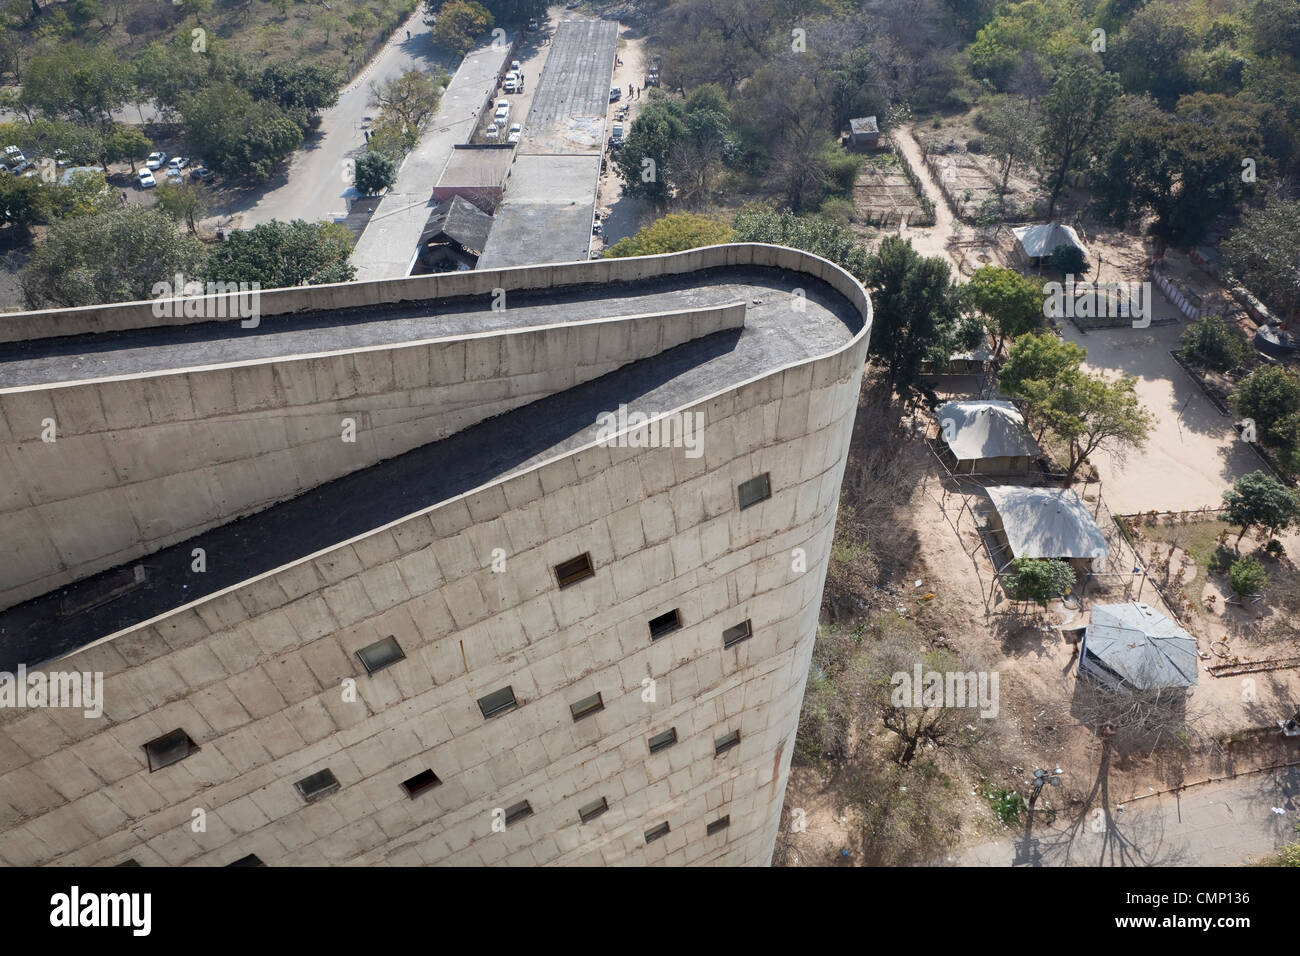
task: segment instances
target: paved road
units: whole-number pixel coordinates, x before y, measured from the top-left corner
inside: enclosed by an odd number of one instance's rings
[[[328,220],[348,213],[348,198],[356,195],[344,163],[364,152],[365,138],[361,128],[366,116],[375,114],[370,102],[370,83],[391,79],[410,69],[434,70],[440,64],[430,37],[430,30],[423,22],[422,3],[404,25],[397,29],[388,43],[342,93],[336,106],[323,115],[319,129],[293,157],[287,169],[278,175],[278,185],[264,192],[251,208],[235,211],[234,227],[246,228],[275,219]]]
[[[1300,821],[1300,764],[1279,770],[1262,772],[1136,801],[1104,816],[1090,808],[1071,820],[1060,820],[1050,828],[1041,825],[1042,813],[1028,843],[1021,837],[969,848],[947,859],[948,864],[970,866],[1233,866],[1266,856],[1283,844],[1300,839],[1293,826]],[[1283,815],[1273,812],[1274,807],[1287,811]]]

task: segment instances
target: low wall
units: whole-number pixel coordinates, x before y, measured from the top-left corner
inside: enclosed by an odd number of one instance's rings
[[[129,561],[367,466],[446,437],[469,426],[700,337],[744,325],[745,303],[523,329],[321,355],[266,359],[218,367],[130,376],[77,384],[13,388],[0,393],[0,533],[17,559],[0,567],[0,609],[93,573]],[[55,422],[55,443],[41,440],[48,420]],[[355,441],[344,440],[344,419],[352,420]]]

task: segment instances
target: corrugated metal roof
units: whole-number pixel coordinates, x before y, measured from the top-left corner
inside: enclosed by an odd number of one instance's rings
[[[1042,559],[1059,558],[1096,558],[1109,553],[1105,537],[1085,505],[1076,493],[1068,489],[993,486],[986,489],[1001,519],[1013,557]]]
[[[1127,684],[1141,690],[1196,685],[1198,681],[1196,640],[1174,622],[1148,605],[1134,602],[1125,604],[1093,606],[1084,639],[1084,653],[1093,657]]]
[[[435,207],[418,242],[422,247],[441,234],[458,243],[466,249],[476,253],[482,253],[493,224],[493,218],[460,196],[456,196]]]
[[[1036,258],[1048,256],[1058,247],[1064,245],[1073,245],[1080,249],[1086,257],[1088,252],[1075,230],[1070,226],[1056,223],[1016,227],[1012,231],[1028,256]]]
[[[850,128],[852,133],[856,135],[865,135],[879,133],[876,116],[864,117],[850,119]]]
[[[964,460],[1027,455],[1036,457],[1040,451],[1020,414],[1010,402],[998,400],[979,400],[975,401],[951,401],[940,407],[936,413],[943,436],[957,459]]]

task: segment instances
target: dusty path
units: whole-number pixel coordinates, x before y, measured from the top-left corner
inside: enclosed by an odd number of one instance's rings
[[[893,135],[894,142],[906,161],[919,177],[925,196],[934,203],[936,223],[933,227],[912,227],[905,224],[900,228],[900,235],[911,240],[913,247],[923,255],[942,257],[952,265],[955,272],[959,275],[957,260],[952,257],[948,248],[948,241],[958,234],[961,228],[923,160],[921,148],[913,136],[911,125],[894,128]]]

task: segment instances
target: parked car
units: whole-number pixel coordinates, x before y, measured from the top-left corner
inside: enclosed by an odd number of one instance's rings
[[[493,120],[498,123],[504,124],[509,117],[510,109],[509,101],[502,99],[497,101],[493,116]]]
[[[620,87],[610,88],[609,98],[609,102],[615,102],[620,100],[622,96],[622,91]]]
[[[157,182],[152,172],[148,169],[141,169],[138,173],[138,182],[139,188],[145,189],[155,187]]]
[[[213,175],[211,171],[205,166],[200,165],[193,168],[189,174],[191,179],[204,180],[210,179]]]
[[[485,132],[485,139],[490,140],[498,140],[500,131],[497,125],[493,124],[488,127]]]
[[[530,18],[527,27],[528,32],[537,32],[539,29],[539,23],[537,18]]]
[[[624,126],[620,123],[616,123],[613,127],[609,145],[612,150],[616,151],[622,147],[624,143]]]
[[[514,145],[520,141],[522,133],[522,125],[516,122],[509,127],[507,142]]]
[[[508,94],[513,93],[518,93],[522,91],[522,82],[518,74],[512,71],[506,75],[503,85],[503,91]]]
[[[25,159],[23,159],[11,167],[12,174],[17,175],[23,175],[34,167],[35,164]]]
[[[189,159],[184,157],[173,157],[168,163],[169,170],[175,170],[178,172],[189,166]]]
[[[26,161],[19,147],[15,145],[10,145],[5,148],[6,163],[10,165]]]
[[[146,161],[146,166],[148,170],[155,171],[162,167],[168,160],[167,156],[164,152],[158,151],[150,153]]]

